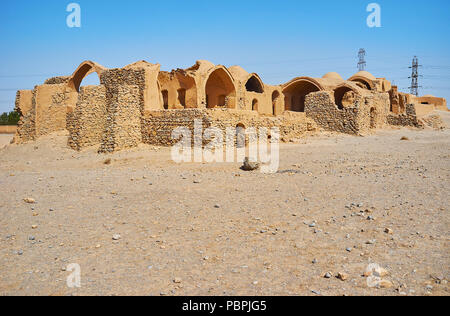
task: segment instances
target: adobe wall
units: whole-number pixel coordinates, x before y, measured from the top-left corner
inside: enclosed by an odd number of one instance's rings
[[[68,145],[75,150],[81,150],[84,148],[96,145],[100,145],[102,141],[106,126],[106,87],[102,85],[98,86],[89,86],[81,87],[77,103],[75,109],[69,108],[67,115],[67,129],[69,132]]]
[[[36,137],[40,137],[56,131],[61,131],[66,129],[67,98],[66,84],[53,84],[51,85],[41,85],[35,87],[33,97],[33,105],[35,109],[35,121]]]
[[[17,126],[13,125],[0,125],[0,134],[15,134],[17,130]]]

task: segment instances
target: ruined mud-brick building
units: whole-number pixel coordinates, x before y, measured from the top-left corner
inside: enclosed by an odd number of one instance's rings
[[[193,129],[194,119],[202,119],[204,127],[216,127],[223,129],[230,127],[279,127],[282,140],[294,139],[317,130],[333,131],[358,135],[365,134],[371,130],[393,125],[421,127],[425,123],[420,118],[436,109],[447,110],[445,99],[427,96],[421,98],[398,92],[398,88],[383,78],[376,78],[368,72],[360,72],[345,81],[338,73],[328,73],[321,78],[297,77],[286,83],[274,86],[265,84],[257,74],[249,73],[239,66],[226,67],[199,60],[192,68],[174,70],[170,72],[160,71],[160,65],[141,61],[119,69],[108,69],[94,62],[85,61],[70,76],[50,78],[32,90],[17,91],[16,110],[22,115],[14,142],[19,143],[31,141],[53,132],[65,130],[69,132],[68,145],[77,151],[95,145],[100,152],[111,152],[136,146],[141,143],[166,146],[173,144],[171,137],[174,128],[181,126]],[[101,81],[99,86],[81,86],[82,80],[91,73],[96,73]]]

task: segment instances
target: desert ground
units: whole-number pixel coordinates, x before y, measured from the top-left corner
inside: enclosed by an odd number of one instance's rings
[[[378,131],[373,135],[362,137],[334,134],[323,134],[303,139],[298,143],[281,145],[279,173],[273,174],[241,171],[239,163],[177,164],[170,159],[170,149],[145,146],[109,155],[99,155],[93,149],[79,152],[67,149],[65,135],[53,135],[25,145],[8,145],[0,150],[0,295],[328,295],[449,295],[448,281],[450,263],[449,238],[450,130],[391,129]],[[370,287],[364,274],[367,266],[375,262],[389,272],[384,278],[386,286]],[[67,267],[71,262],[81,266],[81,288],[70,288],[66,285]],[[0,135],[0,148],[9,143],[12,135]],[[449,114],[442,113],[449,127]],[[36,200],[32,204],[24,202],[26,198]]]

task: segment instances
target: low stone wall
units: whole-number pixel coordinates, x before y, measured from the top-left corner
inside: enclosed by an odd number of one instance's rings
[[[212,127],[217,127],[225,134],[227,128],[231,128],[236,129],[236,127],[255,128],[265,127],[269,129],[277,126],[280,130],[280,136],[281,140],[286,141],[304,136],[308,132],[314,132],[316,129],[316,124],[302,113],[285,113],[285,115],[277,117],[264,117],[253,111],[244,111],[225,109],[187,109],[183,110],[166,110],[146,112],[143,119],[142,130],[143,142],[148,144],[162,146],[171,146],[179,141],[172,139],[172,132],[178,127],[187,127],[193,136],[194,128],[194,120],[201,120],[203,131],[207,128]],[[205,145],[209,141],[204,141]]]
[[[12,126],[8,125],[0,125],[0,134],[15,134],[17,130],[17,126],[16,125]]]
[[[422,128],[424,124],[421,124],[417,118],[416,112],[414,104],[407,104],[406,106],[406,110],[404,114],[397,115],[392,113],[387,116],[387,120],[388,124],[395,126],[409,126],[413,127]]]
[[[91,86],[81,87],[76,107],[72,112],[71,108],[67,114],[67,129],[69,133],[68,145],[73,149],[78,150],[88,147],[101,144],[105,130],[106,120],[106,87],[101,85],[99,86]]]

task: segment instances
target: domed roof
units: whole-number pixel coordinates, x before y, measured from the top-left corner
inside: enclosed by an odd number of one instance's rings
[[[336,72],[330,72],[326,74],[321,78],[326,79],[334,79],[343,80],[343,78]]]
[[[363,77],[370,80],[376,80],[376,77],[374,76],[370,73],[366,71],[361,71],[352,76],[352,78],[355,77]]]
[[[242,80],[246,79],[250,74],[244,69],[240,66],[235,65],[228,68],[228,69],[233,76],[233,77],[237,79]]]

